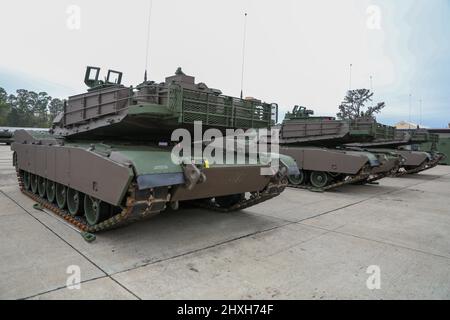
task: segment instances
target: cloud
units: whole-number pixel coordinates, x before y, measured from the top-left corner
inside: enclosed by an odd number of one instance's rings
[[[236,1],[202,0],[193,1],[173,0],[153,0],[149,65],[149,78],[160,82],[180,65],[186,73],[196,76],[197,80],[222,90],[224,94],[238,96],[240,91],[242,48],[243,13],[248,11],[248,22],[245,67],[244,94],[280,104],[280,117],[296,103],[314,108],[317,114],[333,115],[349,86],[349,64],[352,63],[352,87],[370,87],[369,78],[372,74],[377,100],[385,100],[389,104],[382,116],[388,121],[406,119],[408,92],[417,92],[427,103],[427,110],[439,110],[441,118],[450,118],[449,111],[442,108],[450,99],[442,93],[442,82],[449,83],[448,55],[449,21],[448,4],[444,1],[422,3],[406,1],[329,0],[309,1],[286,0],[282,1],[252,0]],[[7,13],[0,21],[3,43],[7,44],[0,60],[0,68],[24,74],[29,78],[43,79],[42,84],[59,83],[74,95],[85,89],[83,82],[84,69],[88,64],[124,71],[124,84],[135,85],[142,81],[145,65],[147,18],[149,1],[135,0],[131,6],[129,2],[98,0],[38,1],[9,0],[2,5]],[[79,31],[67,28],[68,5],[79,5],[81,22]],[[373,18],[373,11],[366,10],[373,5],[380,7],[380,29],[368,28],[368,19]],[[430,123],[436,123],[435,112],[428,113]]]

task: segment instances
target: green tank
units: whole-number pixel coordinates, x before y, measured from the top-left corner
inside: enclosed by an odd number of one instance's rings
[[[8,128],[4,128],[0,127],[0,143],[4,143],[8,145],[10,145],[12,141],[13,132]]]
[[[338,120],[333,117],[315,117],[312,110],[308,110],[304,107],[295,106],[292,112],[288,112],[283,123],[279,126],[280,134],[281,153],[293,157],[297,162],[300,174],[296,176],[289,176],[289,186],[299,188],[305,188],[315,191],[321,191],[352,183],[373,182],[394,172],[399,165],[400,157],[392,154],[373,153],[369,151],[356,148],[345,148],[344,144],[365,141],[373,141],[377,135],[384,134],[385,128],[371,119],[359,119],[352,121]]]
[[[434,138],[435,142],[429,142],[421,143],[418,147],[420,151],[425,151],[429,152],[431,150],[436,151],[442,154],[443,156],[439,163],[445,165],[450,165],[450,128],[444,129],[427,129],[428,132],[438,139]]]
[[[0,127],[0,143],[5,143],[6,145],[10,145],[13,141],[13,136],[15,131],[18,130],[24,129],[32,131],[48,131],[48,128],[28,128],[10,127]]]
[[[402,157],[403,159],[399,168],[393,175],[398,176],[417,173],[434,167],[445,158],[445,155],[437,150],[436,146],[439,142],[439,135],[431,133],[426,129],[421,129],[417,128],[404,130],[396,129],[388,134],[386,133],[378,136],[371,142],[360,143],[352,144],[353,147],[358,146],[370,152],[377,153],[390,153]],[[420,145],[428,146],[428,150],[420,149]]]
[[[268,128],[276,119],[277,106],[254,99],[245,100],[223,95],[219,90],[209,88],[203,83],[195,83],[194,77],[185,75],[180,69],[161,83],[146,81],[135,87],[126,87],[121,84],[122,73],[110,69],[105,80],[99,80],[100,68],[87,67],[85,82],[89,88],[87,92],[70,97],[64,104],[64,111],[55,118],[53,126],[49,132],[17,130],[11,148],[21,190],[44,207],[53,211],[83,231],[96,232],[119,226],[160,213],[167,208],[176,209],[184,202],[219,211],[240,210],[270,199],[280,194],[287,185],[287,175],[297,173],[296,161],[286,156],[262,152],[255,158],[245,151],[239,162],[237,149],[223,145],[212,153],[205,153],[210,144],[202,139],[207,130],[214,128],[214,132],[227,134],[227,129]],[[187,143],[179,137],[172,136],[178,129],[197,140]],[[192,154],[181,148],[183,144],[201,152]],[[204,125],[198,129],[198,121]]]

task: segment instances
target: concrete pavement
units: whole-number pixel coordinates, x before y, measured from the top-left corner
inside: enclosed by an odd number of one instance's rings
[[[382,179],[379,185],[348,186],[327,193],[314,193],[303,190],[288,189],[279,197],[243,211],[225,214],[199,209],[186,209],[163,213],[150,220],[134,224],[124,228],[98,234],[96,242],[86,243],[78,233],[50,213],[33,209],[33,201],[19,192],[8,146],[0,146],[0,298],[5,299],[226,299],[276,298],[299,299],[450,299],[450,167],[440,166],[417,175]],[[71,290],[66,287],[68,266],[79,266],[81,273],[81,288]],[[366,272],[369,266],[380,267],[380,289],[368,290],[366,282],[370,275]]]

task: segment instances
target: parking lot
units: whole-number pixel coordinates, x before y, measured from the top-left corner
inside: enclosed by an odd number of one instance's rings
[[[264,203],[239,212],[221,213],[200,209],[184,209],[162,213],[154,218],[119,229],[98,234],[95,242],[87,243],[78,232],[50,213],[33,209],[34,202],[19,191],[15,171],[11,164],[12,154],[8,146],[0,145],[0,298],[7,299],[291,299],[450,299],[450,166],[440,166],[417,175],[382,179],[378,185],[354,185],[324,193],[315,193],[304,190],[288,189],[280,196]],[[66,287],[69,266],[78,266],[81,273],[81,289],[70,289]],[[376,270],[380,285],[374,288],[366,284],[374,275],[372,270]]]

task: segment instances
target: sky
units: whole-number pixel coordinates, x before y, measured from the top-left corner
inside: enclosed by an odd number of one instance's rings
[[[189,0],[135,0],[131,1],[105,0],[42,0],[38,1],[3,0],[0,24],[1,47],[0,52],[0,86],[11,92],[21,88],[38,91],[45,91],[54,97],[62,98],[83,92],[86,88],[83,82],[86,65],[100,66],[105,73],[108,68],[124,72],[124,85],[137,85],[142,81],[146,62],[148,17],[151,10],[148,67],[149,78],[158,82],[171,75],[180,65],[185,73],[196,77],[196,81],[221,90],[226,95],[236,96],[240,95],[244,20],[244,13],[248,13],[247,20],[244,72],[244,95],[279,104],[281,117],[295,105],[304,105],[314,110],[316,115],[334,115],[348,88],[373,88],[375,102],[386,101],[386,107],[377,120],[390,125],[405,119],[431,127],[447,127],[450,119],[450,0],[338,0],[270,0]]]

